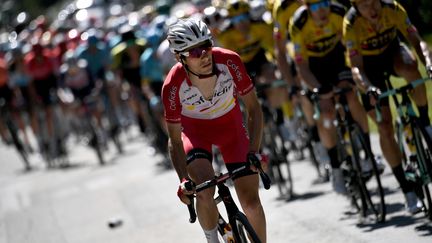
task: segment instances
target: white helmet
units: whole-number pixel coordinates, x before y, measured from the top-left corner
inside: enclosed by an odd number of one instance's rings
[[[176,23],[170,26],[168,31],[167,38],[168,42],[169,40],[170,51],[174,53],[182,52],[189,48],[197,45],[197,44],[212,40],[211,33],[206,24],[202,21],[197,19],[190,18],[186,20],[180,20]]]

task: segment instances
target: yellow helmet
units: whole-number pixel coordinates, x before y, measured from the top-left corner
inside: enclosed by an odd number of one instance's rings
[[[314,4],[315,3],[325,1],[323,0],[305,0],[303,1],[307,4]]]
[[[226,8],[228,12],[228,17],[238,16],[239,15],[244,14],[249,12],[250,7],[248,2],[244,0],[228,0],[226,6]]]

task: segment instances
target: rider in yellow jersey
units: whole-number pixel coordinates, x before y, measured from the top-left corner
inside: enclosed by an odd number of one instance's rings
[[[241,0],[230,0],[227,5],[229,24],[218,36],[217,39],[222,46],[238,53],[245,64],[249,74],[256,83],[256,77],[259,77],[264,69],[263,67],[273,60],[274,45],[273,38],[273,26],[263,21],[255,21],[250,19],[249,14],[249,5],[247,1]]]
[[[432,64],[432,59],[426,43],[422,40],[414,25],[410,21],[406,12],[398,2],[387,0],[350,0],[353,6],[345,16],[343,30],[343,36],[347,49],[347,56],[353,72],[354,79],[359,87],[368,95],[363,95],[363,103],[370,116],[376,121],[374,109],[375,102],[374,91],[377,88],[383,91],[387,89],[385,81],[390,74],[400,76],[410,82],[421,78],[414,55],[399,39],[400,33],[413,46],[418,56],[430,71]],[[394,174],[399,183],[407,201],[406,207],[409,213],[417,213],[422,209],[421,201],[415,196],[413,185],[406,180],[401,162],[402,158],[394,136],[391,112],[387,100],[382,103],[382,121],[377,125],[380,137],[380,143],[384,156],[392,168]],[[428,116],[428,107],[424,84],[416,88],[412,96],[418,107],[421,122],[427,127],[430,123]]]
[[[298,85],[294,83],[293,76],[295,76],[295,70],[288,64],[287,59],[288,50],[287,47],[287,41],[290,40],[288,30],[290,21],[295,12],[299,7],[303,5],[302,0],[275,0],[273,6],[272,13],[274,21],[274,36],[276,47],[276,52],[277,62],[282,75],[287,82],[291,85]]]
[[[306,0],[305,5],[299,8],[295,13],[290,25],[290,35],[294,48],[294,59],[300,74],[310,89],[318,89],[320,96],[319,104],[323,113],[318,121],[318,131],[322,142],[328,153],[332,169],[332,182],[334,190],[338,193],[346,193],[345,183],[344,183],[336,146],[337,142],[336,129],[332,122],[335,118],[335,112],[333,98],[333,87],[350,87],[354,86],[350,69],[345,65],[345,49],[341,42],[342,38],[342,26],[345,10],[343,6],[336,3],[332,3],[328,0]],[[365,111],[361,105],[356,95],[355,90],[345,94],[354,119],[358,122],[363,131],[366,141],[369,141],[367,119]]]

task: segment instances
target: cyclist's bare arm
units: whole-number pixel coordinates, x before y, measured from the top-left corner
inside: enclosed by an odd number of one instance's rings
[[[260,104],[259,105],[258,99],[256,95],[255,88],[243,96],[241,98],[246,108],[247,112],[247,121],[248,129],[250,140],[249,151],[255,151],[255,152],[259,151],[260,146],[261,142],[263,126],[263,116]]]
[[[300,84],[296,84],[292,74],[290,70],[291,70],[290,66],[287,60],[286,55],[287,55],[286,42],[284,38],[280,38],[276,37],[275,39],[275,43],[276,49],[275,47],[275,52],[278,68],[280,71],[284,79],[288,84],[291,87],[297,85],[297,86]]]
[[[417,31],[413,32],[408,33],[407,39],[414,48],[418,56],[424,65],[428,66],[432,66],[432,54],[429,49],[427,43],[423,40],[422,39]]]
[[[181,137],[181,123],[171,123],[167,122],[168,136],[169,136],[168,145],[169,152],[171,160],[179,178],[181,180],[188,177],[188,175],[186,167],[186,155],[183,148],[183,143]]]
[[[298,62],[296,64],[297,66],[300,74],[303,79],[309,87],[315,88],[319,88],[321,85],[318,81],[315,76],[312,72],[309,67],[309,64],[307,60],[302,60],[304,61]]]
[[[353,56],[350,56],[351,67],[353,78],[358,87],[361,91],[366,92],[371,85],[372,87],[372,85],[365,73],[363,63],[363,58],[361,54],[357,54]]]

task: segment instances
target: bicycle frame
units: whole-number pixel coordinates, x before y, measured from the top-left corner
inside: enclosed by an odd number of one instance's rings
[[[411,100],[409,96],[409,91],[431,79],[420,79],[412,82],[399,88],[393,88],[389,80],[387,83],[391,89],[381,94],[379,97],[380,100],[387,97],[391,96],[395,104],[397,113],[397,120],[402,126],[398,126],[397,133],[398,141],[402,141],[404,137],[403,130],[405,126],[410,126],[411,132],[414,135],[414,129],[412,124],[418,117],[415,111]],[[424,168],[426,163],[418,163],[419,167],[421,181],[425,184],[431,183],[432,179],[428,172],[428,168]],[[408,163],[405,148],[403,143],[399,143],[399,148],[403,155],[403,162]],[[379,104],[376,108],[378,121],[382,120]],[[401,95],[401,101],[397,98],[397,94]]]

